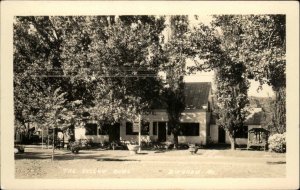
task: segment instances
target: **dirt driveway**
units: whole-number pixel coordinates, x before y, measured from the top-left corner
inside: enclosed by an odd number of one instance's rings
[[[201,149],[196,155],[191,155],[187,150],[155,151],[142,151],[141,154],[131,155],[125,150],[85,150],[75,155],[66,150],[55,150],[55,160],[51,162],[51,149],[41,149],[41,147],[27,147],[26,152],[15,156],[15,177],[18,178],[175,178],[179,177],[194,178],[216,178],[220,177],[235,178],[245,178],[260,177],[264,178],[277,177],[285,177],[286,171],[286,167],[285,154],[279,154],[261,151],[254,151],[238,150],[234,151],[228,150],[213,150]]]

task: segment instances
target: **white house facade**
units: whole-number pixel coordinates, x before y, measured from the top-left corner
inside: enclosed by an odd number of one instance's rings
[[[211,117],[213,108],[212,107],[213,104],[211,94],[211,82],[198,82],[196,83],[185,83],[185,101],[186,107],[180,119],[181,125],[178,139],[179,143],[191,143],[205,145],[209,143],[230,143],[229,139],[224,130],[218,127],[215,123],[214,119]],[[90,139],[95,143],[100,143],[116,141],[138,141],[138,133],[135,129],[132,122],[124,120],[113,125],[102,125],[97,121],[90,121],[83,127],[75,127],[75,139]],[[168,116],[165,108],[154,109],[150,115],[141,115],[141,140],[145,142],[172,142],[173,138],[168,125]],[[245,126],[237,140],[237,144],[247,144],[247,131],[252,128],[260,127],[260,119],[253,119],[251,114],[245,123]],[[255,113],[259,113],[261,110],[257,109]]]

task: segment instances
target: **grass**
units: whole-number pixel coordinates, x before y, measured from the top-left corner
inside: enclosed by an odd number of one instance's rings
[[[272,177],[285,177],[285,169],[286,165],[285,158],[285,154],[280,154],[261,151],[249,151],[242,149],[234,151],[227,149],[200,149],[195,155],[191,155],[187,150],[149,151],[142,151],[141,154],[131,155],[125,150],[83,150],[75,155],[66,150],[55,150],[55,160],[51,162],[51,149],[41,149],[41,147],[33,147],[31,148],[26,148],[24,154],[15,155],[15,177],[18,178],[180,178],[184,177],[191,178],[233,178],[246,178],[259,177],[263,178]]]

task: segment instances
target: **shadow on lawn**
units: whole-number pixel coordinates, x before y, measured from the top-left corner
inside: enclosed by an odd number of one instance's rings
[[[231,148],[230,144],[211,144],[213,145],[208,145],[203,149],[218,150],[231,150]],[[252,147],[248,149],[247,146],[248,145],[236,145],[236,150],[247,151],[261,151],[264,149],[260,147]]]
[[[15,160],[26,159],[47,159],[51,158],[51,155],[48,155],[44,153],[36,152],[24,152],[26,153],[19,154],[15,154]]]
[[[164,153],[168,151],[165,150],[158,150],[153,153]]]
[[[136,154],[138,155],[147,155],[149,153],[141,152],[139,153]]]
[[[266,163],[271,165],[280,164],[286,164],[286,162],[285,161],[281,161],[273,162],[267,161]]]
[[[211,145],[206,145],[206,146],[201,149],[219,150],[227,150],[231,148],[229,144],[209,144]]]
[[[97,161],[120,161],[122,162],[127,161],[141,161],[139,160],[129,159],[125,159],[111,158],[99,158],[101,159],[97,159]]]
[[[82,152],[78,154],[74,154],[70,152],[64,152],[60,153],[55,153],[54,156],[54,160],[77,160],[86,159],[97,160],[103,157],[109,156],[106,154],[102,154],[98,155],[92,154],[93,155],[86,153]],[[49,153],[39,152],[26,152],[22,154],[16,154],[15,156],[15,160],[27,159],[31,160],[36,160],[51,159],[52,156],[50,152]]]

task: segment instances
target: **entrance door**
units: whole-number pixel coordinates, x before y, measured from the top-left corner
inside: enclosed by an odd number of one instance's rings
[[[158,141],[161,142],[165,142],[166,140],[166,122],[158,122]]]
[[[225,137],[226,135],[225,130],[221,127],[219,127],[218,134],[218,143],[225,143]]]
[[[114,125],[110,125],[109,128],[109,142],[111,142],[116,141],[116,142],[120,141],[120,123],[115,123]]]

